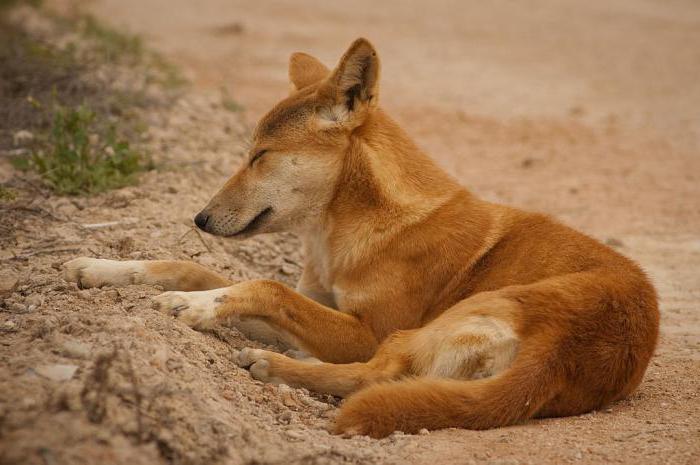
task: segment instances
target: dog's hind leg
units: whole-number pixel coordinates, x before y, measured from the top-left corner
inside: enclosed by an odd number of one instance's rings
[[[325,363],[315,359],[297,360],[278,353],[259,349],[245,348],[239,353],[238,362],[243,367],[248,368],[255,379],[276,384],[285,384],[295,387],[303,387],[313,391],[343,397],[371,384],[393,380],[407,374],[410,368],[410,363],[404,352],[405,331],[391,336],[385,341],[372,359],[364,363],[360,362],[344,364]]]
[[[63,276],[67,281],[76,282],[80,288],[100,287],[108,285],[121,287],[133,284],[142,284],[157,285],[166,290],[190,291],[207,290],[230,286],[233,282],[194,262],[170,260],[123,261],[83,257],[66,262],[63,266]]]

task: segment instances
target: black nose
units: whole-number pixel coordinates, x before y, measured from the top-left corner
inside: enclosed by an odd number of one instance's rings
[[[194,221],[194,222],[199,229],[204,230],[205,230],[206,223],[207,225],[209,219],[209,215],[205,214],[204,212],[200,212],[195,216]]]

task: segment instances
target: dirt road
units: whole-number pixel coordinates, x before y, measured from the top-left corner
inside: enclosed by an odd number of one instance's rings
[[[390,449],[390,457],[417,463],[699,463],[700,455],[700,47],[700,4],[692,0],[555,1],[417,2],[356,0],[352,2],[201,0],[99,0],[88,4],[96,16],[144,36],[148,43],[182,66],[194,84],[194,92],[213,93],[223,87],[246,108],[245,116],[251,123],[287,92],[286,61],[291,51],[306,50],[332,65],[352,39],[362,35],[376,43],[383,65],[381,103],[441,165],[472,190],[488,199],[547,213],[612,245],[640,262],[653,278],[660,294],[663,313],[661,344],[642,386],[631,398],[605,411],[574,418],[539,421],[516,427],[484,432],[449,430],[409,439],[405,448]],[[202,200],[217,187],[206,185],[195,195]],[[327,438],[328,444],[342,443],[342,439]]]

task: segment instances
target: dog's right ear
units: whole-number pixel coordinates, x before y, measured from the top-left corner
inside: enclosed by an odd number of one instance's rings
[[[334,126],[340,125],[350,129],[361,125],[371,110],[377,106],[380,68],[380,62],[376,51],[368,39],[358,38],[348,49],[333,72],[319,89],[318,94],[325,103],[320,114],[323,121]]]
[[[320,81],[325,78],[330,74],[330,70],[316,58],[305,53],[297,52],[291,55],[289,61],[289,78],[294,90],[299,90]]]

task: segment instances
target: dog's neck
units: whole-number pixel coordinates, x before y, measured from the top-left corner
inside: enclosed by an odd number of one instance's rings
[[[455,192],[462,189],[454,180],[421,151],[401,128],[383,112],[379,109],[370,114],[363,125],[355,130],[345,157],[345,163],[336,187],[336,191],[328,210],[331,217],[340,211],[344,217],[348,209],[353,210],[355,218],[360,217],[370,221],[380,230],[413,223],[453,196]]]
[[[406,228],[426,220],[434,211],[458,195],[472,197],[416,146],[397,124],[381,111],[377,109],[364,124],[353,133],[333,197],[317,225],[303,235],[308,260],[327,262],[322,268],[348,269],[370,256],[375,255]]]

